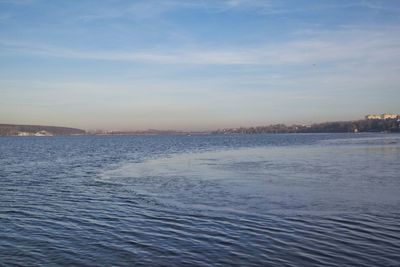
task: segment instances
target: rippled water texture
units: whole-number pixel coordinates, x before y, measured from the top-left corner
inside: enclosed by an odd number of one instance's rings
[[[294,134],[290,135],[254,135],[111,137],[0,137],[0,265],[47,266],[67,265],[88,266],[400,266],[400,136],[379,134]]]

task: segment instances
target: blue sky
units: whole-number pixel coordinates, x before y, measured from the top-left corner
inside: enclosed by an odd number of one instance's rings
[[[357,1],[323,1],[299,0],[285,1],[251,0],[150,0],[136,1],[106,0],[100,1],[86,0],[55,1],[37,0],[0,0],[0,123],[63,125],[91,129],[163,129],[204,130],[228,127],[262,125],[274,123],[307,123],[334,120],[348,120],[362,118],[366,113],[400,112],[399,98],[400,86],[400,1]]]

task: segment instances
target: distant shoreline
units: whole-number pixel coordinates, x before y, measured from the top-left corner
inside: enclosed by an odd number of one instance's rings
[[[215,131],[185,131],[163,130],[155,130],[153,129],[141,131],[87,131],[80,129],[67,127],[30,125],[0,124],[0,136],[85,136],[147,136],[170,135],[180,135],[184,136],[197,135],[210,135],[233,134],[283,134],[306,133],[400,133],[400,118],[395,119],[389,119],[381,120],[369,119],[353,121],[345,121],[318,123],[309,125],[292,125],[288,126],[284,124],[277,124],[265,126],[247,127],[231,128],[219,129]]]

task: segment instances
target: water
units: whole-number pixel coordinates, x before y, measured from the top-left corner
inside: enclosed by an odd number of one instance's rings
[[[379,134],[295,134],[281,135],[166,136],[52,137],[0,137],[0,265],[47,266],[311,266],[400,266],[400,136]]]

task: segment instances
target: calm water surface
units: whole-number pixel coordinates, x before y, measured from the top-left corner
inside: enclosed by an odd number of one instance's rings
[[[59,265],[88,266],[400,266],[400,136],[379,134],[295,134],[289,135],[161,136],[133,137],[124,136],[80,137],[0,137],[0,266],[55,266]]]

